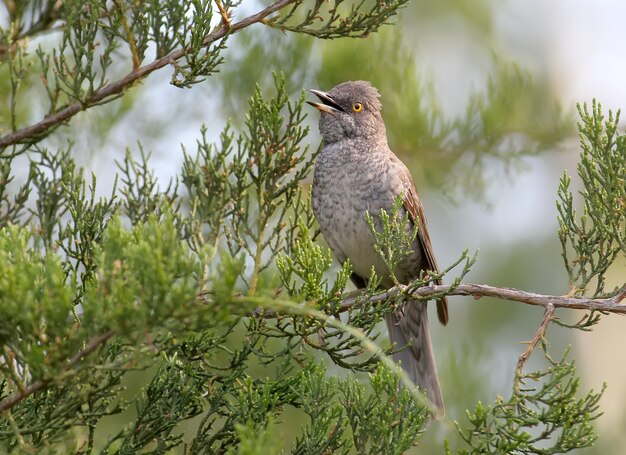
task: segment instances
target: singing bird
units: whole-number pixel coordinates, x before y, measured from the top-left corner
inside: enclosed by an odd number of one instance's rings
[[[398,196],[403,197],[403,205],[398,216],[408,216],[413,226],[407,226],[412,231],[417,224],[417,235],[412,245],[412,252],[397,265],[394,274],[401,283],[405,284],[418,277],[422,270],[437,273],[438,269],[426,225],[426,218],[410,172],[389,147],[382,115],[379,91],[366,81],[350,81],[339,84],[328,91],[311,90],[321,102],[306,101],[321,112],[319,127],[323,140],[323,147],[316,161],[312,191],[312,206],[323,235],[337,259],[342,263],[349,258],[353,271],[352,280],[359,289],[365,287],[373,267],[382,279],[382,286],[389,289],[394,284],[383,260],[375,250],[374,237],[366,220],[366,212],[376,218],[382,208],[390,212]],[[429,330],[426,302],[414,300],[405,302],[402,308],[384,315],[391,342],[402,349],[394,355],[413,382],[426,392],[428,398],[443,415],[444,403],[439,383]],[[444,326],[448,321],[447,299],[437,301],[438,318]]]

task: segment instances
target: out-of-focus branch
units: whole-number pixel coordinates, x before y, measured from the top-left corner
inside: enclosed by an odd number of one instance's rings
[[[178,49],[144,66],[134,69],[124,77],[103,87],[87,100],[73,103],[34,124],[6,135],[0,138],[0,149],[16,144],[24,143],[27,139],[38,136],[68,120],[79,112],[91,106],[101,103],[107,99],[120,94],[139,80],[153,72],[184,57],[188,49]],[[296,0],[279,0],[261,11],[229,26],[223,25],[218,29],[207,35],[203,42],[205,46],[210,44],[226,36],[258,22],[275,12],[294,2]]]
[[[23,389],[0,402],[0,412],[6,411],[25,398],[39,391],[47,388],[55,380],[51,379],[42,379],[32,383]],[[103,345],[114,335],[114,331],[108,331],[92,338],[83,349],[70,358],[67,370],[72,368],[82,361],[83,358],[86,357],[92,353],[99,347]]]
[[[20,27],[16,30],[16,34],[12,39],[12,45],[0,44],[0,62],[5,58],[7,53],[14,52],[16,47],[24,45],[24,42],[31,39],[40,34],[49,32],[57,19],[59,18],[63,5],[62,0],[48,2],[47,6],[41,13],[38,19],[25,30]],[[5,3],[10,13],[12,8]]]

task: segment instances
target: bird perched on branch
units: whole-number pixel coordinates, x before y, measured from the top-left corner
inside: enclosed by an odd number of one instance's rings
[[[390,213],[398,196],[404,199],[398,216],[408,216],[413,226],[417,225],[417,235],[411,246],[412,252],[401,261],[393,272],[399,282],[405,284],[418,277],[421,271],[438,272],[422,204],[418,197],[411,174],[406,167],[389,148],[382,116],[378,90],[367,81],[351,81],[339,84],[327,92],[311,90],[321,102],[307,101],[321,112],[319,126],[323,141],[323,147],[315,165],[312,199],[313,209],[325,239],[339,261],[343,262],[349,259],[353,269],[353,281],[358,288],[365,288],[373,266],[386,289],[392,287],[393,283],[384,261],[374,248],[375,241],[365,214],[376,217],[382,208]],[[444,406],[429,332],[426,301],[406,301],[403,307],[385,316],[390,339],[397,349],[407,347],[394,355],[413,382],[426,391],[428,399],[443,413]],[[440,322],[445,325],[448,321],[447,300],[443,298],[437,302],[437,311]]]

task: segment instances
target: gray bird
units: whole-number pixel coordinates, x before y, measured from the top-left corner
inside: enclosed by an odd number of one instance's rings
[[[327,92],[311,90],[322,102],[307,102],[321,112],[319,127],[323,140],[323,147],[316,161],[312,194],[312,206],[323,236],[339,261],[343,262],[349,259],[353,269],[353,281],[358,288],[365,288],[373,266],[386,289],[394,285],[382,259],[374,250],[374,239],[365,216],[367,211],[373,218],[379,214],[381,208],[390,211],[397,197],[403,194],[403,206],[399,215],[405,217],[407,212],[411,221],[417,224],[418,234],[411,248],[413,252],[399,264],[394,272],[398,280],[405,284],[418,277],[421,271],[437,272],[438,268],[433,253],[423,208],[416,191],[412,177],[407,168],[389,148],[382,116],[378,90],[367,81],[352,81],[339,84]],[[429,331],[426,302],[408,301],[401,310],[387,314],[385,318],[391,342],[398,348],[408,347],[393,355],[414,383],[427,392],[427,397],[443,414],[444,408]],[[445,325],[449,321],[446,298],[437,301],[437,311],[440,322]]]

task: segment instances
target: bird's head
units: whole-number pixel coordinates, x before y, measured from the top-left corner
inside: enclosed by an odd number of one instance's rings
[[[327,92],[316,90],[309,90],[319,98],[321,102],[306,101],[321,112],[320,125],[320,131],[326,143],[332,143],[347,138],[373,138],[381,135],[385,137],[385,128],[381,114],[381,105],[378,90],[366,81],[349,81],[337,85]]]

